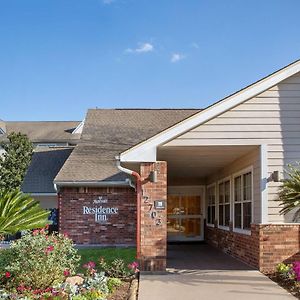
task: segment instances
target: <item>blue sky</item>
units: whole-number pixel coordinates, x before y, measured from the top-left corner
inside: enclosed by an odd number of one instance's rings
[[[299,16],[300,0],[214,0],[23,0],[0,0],[0,118],[7,120],[81,120],[88,108],[140,107],[144,108],[191,107],[202,108],[249,84],[295,60],[300,58],[300,20]]]

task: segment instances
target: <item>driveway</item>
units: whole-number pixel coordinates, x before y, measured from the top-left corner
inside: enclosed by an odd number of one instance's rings
[[[291,300],[295,298],[264,275],[226,254],[205,244],[198,245],[172,245],[168,247],[168,272],[164,275],[149,275],[141,274],[139,292],[139,300],[202,300],[249,300]]]

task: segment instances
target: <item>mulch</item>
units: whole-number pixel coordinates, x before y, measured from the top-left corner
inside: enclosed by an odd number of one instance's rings
[[[123,282],[121,286],[116,289],[115,292],[108,297],[107,300],[127,300],[128,298],[129,289],[130,285],[130,282]]]
[[[280,277],[275,274],[268,274],[268,276],[271,280],[275,282],[289,292],[298,299],[300,299],[300,283],[295,283],[295,281],[293,280],[286,280]]]

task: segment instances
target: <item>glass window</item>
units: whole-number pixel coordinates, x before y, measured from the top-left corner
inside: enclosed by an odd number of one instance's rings
[[[218,186],[219,202],[219,215],[218,224],[221,226],[229,226],[230,218],[230,181],[228,180],[221,183],[220,182]]]
[[[248,230],[251,228],[252,212],[252,172],[248,172],[234,178],[234,203],[235,201],[234,210],[234,227],[237,228]]]
[[[212,186],[207,189],[207,198],[208,202],[207,209],[207,223],[210,224],[214,224],[215,218],[215,202],[216,198],[215,193],[215,186]]]

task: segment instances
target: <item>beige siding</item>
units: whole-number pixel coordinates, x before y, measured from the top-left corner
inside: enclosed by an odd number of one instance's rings
[[[278,170],[282,173],[287,164],[300,159],[300,75],[299,73],[257,96],[180,136],[165,145],[189,145],[254,145],[267,144],[268,152],[268,173]],[[291,216],[281,216],[279,213],[279,203],[273,200],[277,197],[278,183],[270,182],[268,185],[268,189],[269,211],[268,209],[269,222],[291,222]]]
[[[251,166],[253,167],[253,223],[259,223],[261,214],[260,212],[261,208],[260,186],[260,151],[258,147],[257,149],[252,151],[236,160],[228,166],[224,168],[219,172],[210,176],[207,180],[208,185],[215,183],[229,176],[231,180],[231,201],[233,201],[232,194],[233,196],[233,175]],[[231,217],[233,214],[231,210]]]
[[[49,196],[32,196],[34,199],[40,202],[41,207],[45,209],[56,208],[58,207],[58,202],[57,195]]]

